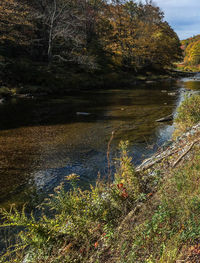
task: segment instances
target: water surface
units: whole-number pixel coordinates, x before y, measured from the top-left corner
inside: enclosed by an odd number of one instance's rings
[[[73,172],[79,174],[81,178],[81,184],[85,186],[94,182],[99,171],[102,175],[106,174],[107,166],[106,153],[108,144],[112,131],[116,131],[112,146],[112,156],[114,156],[120,140],[129,140],[130,144],[129,149],[135,164],[151,154],[161,145],[170,138],[173,131],[173,122],[159,123],[155,120],[175,112],[177,106],[183,98],[186,90],[200,90],[200,84],[198,75],[196,79],[186,79],[174,81],[170,80],[159,82],[139,84],[128,89],[124,87],[120,89],[83,91],[60,98],[51,98],[15,99],[0,105],[0,206],[5,206],[14,202],[20,203],[38,201],[40,197],[45,195],[61,182],[65,176]],[[80,112],[90,113],[85,115],[78,114]]]

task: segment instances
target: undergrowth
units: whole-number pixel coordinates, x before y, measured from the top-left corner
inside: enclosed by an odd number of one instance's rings
[[[41,215],[38,220],[32,215],[27,215],[24,208],[21,213],[13,206],[10,211],[2,210],[1,212],[4,222],[1,227],[21,227],[22,229],[18,235],[18,243],[7,249],[7,251],[1,258],[1,262],[58,262],[87,262],[93,253],[97,252],[100,242],[109,242],[113,237],[116,227],[123,218],[135,205],[143,196],[140,190],[141,186],[137,175],[131,163],[131,159],[128,155],[127,148],[127,142],[120,142],[120,155],[113,183],[109,184],[100,180],[97,181],[96,186],[91,186],[89,190],[82,190],[78,185],[78,176],[74,174],[67,176],[65,181],[55,188],[55,193],[49,196],[40,207]],[[71,191],[65,192],[64,183],[71,183]]]
[[[140,215],[138,219],[138,223],[127,227],[130,231],[124,230],[129,235],[126,235],[126,247],[118,247],[118,257],[112,262],[119,262],[156,263],[175,263],[179,258],[183,263],[185,249],[199,243],[200,233],[200,183],[200,153],[198,150],[195,157],[192,161],[188,161],[185,166],[176,170],[172,170],[169,176],[165,182],[149,204]],[[114,241],[115,245],[121,243],[120,237]],[[200,251],[195,252],[200,256]],[[150,209],[145,211],[148,207],[152,207]],[[122,232],[120,236],[124,236]],[[191,262],[199,262],[198,260]]]

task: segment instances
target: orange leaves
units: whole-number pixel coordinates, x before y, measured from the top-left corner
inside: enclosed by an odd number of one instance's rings
[[[121,196],[126,199],[126,197],[127,199],[129,195],[128,194],[126,190],[127,189],[123,189]]]
[[[200,244],[196,244],[196,245],[190,247],[189,251],[191,252],[189,253],[196,254],[200,255]]]
[[[62,254],[65,254],[69,252],[73,246],[73,245],[74,244],[70,243],[68,245],[62,248]]]
[[[192,263],[194,258],[196,260],[193,262],[199,262],[200,258],[200,244],[197,244],[192,246],[189,248],[188,254],[187,256],[189,260],[188,262],[190,262],[190,259]]]
[[[127,196],[129,196],[126,188],[125,188],[123,183],[119,183],[118,185],[117,183],[117,187],[120,191],[120,196],[125,199],[129,197]]]
[[[118,183],[120,184],[117,184],[118,189],[123,189],[123,183]]]
[[[97,242],[95,242],[94,246],[97,250],[98,244],[99,246],[98,240]]]

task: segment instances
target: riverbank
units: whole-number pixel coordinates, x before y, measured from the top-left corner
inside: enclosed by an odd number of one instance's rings
[[[133,262],[167,262],[171,263],[181,259],[185,262],[199,262],[199,237],[200,233],[199,216],[199,194],[200,154],[199,150],[200,140],[200,117],[192,120],[194,108],[199,115],[199,100],[194,106],[194,97],[191,97],[189,110],[183,106],[176,119],[176,125],[180,127],[184,123],[185,131],[181,130],[169,147],[161,148],[158,153],[135,169],[131,163],[131,159],[128,155],[126,142],[121,142],[119,159],[117,159],[116,171],[113,182],[109,183],[109,172],[106,181],[98,180],[95,188],[91,186],[91,191],[83,191],[78,186],[79,177],[75,174],[68,176],[64,184],[69,183],[73,189],[66,193],[62,184],[55,188],[55,194],[46,199],[42,209],[53,210],[52,217],[41,216],[39,221],[32,218],[27,218],[24,213],[20,214],[14,208],[9,212],[2,212],[8,225],[24,226],[28,230],[19,234],[21,250],[15,257],[15,262],[44,262],[44,257],[47,262]],[[14,257],[10,255],[9,262],[14,262]]]
[[[14,97],[19,98],[33,98],[33,96],[39,97],[52,95],[61,96],[68,94],[71,92],[78,92],[82,90],[97,89],[108,89],[126,87],[131,87],[138,84],[145,83],[150,83],[155,81],[159,81],[182,78],[183,77],[190,77],[196,74],[193,72],[179,71],[175,70],[157,71],[142,72],[137,74],[129,72],[113,72],[101,74],[84,73],[71,73],[67,75],[59,71],[56,73],[45,71],[44,69],[37,73],[31,72],[26,72],[27,76],[27,80],[19,80],[17,83],[15,79],[7,81],[5,81],[0,84],[0,103],[6,100]]]

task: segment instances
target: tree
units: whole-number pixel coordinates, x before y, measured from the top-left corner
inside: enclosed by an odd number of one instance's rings
[[[37,19],[43,24],[43,36],[45,40],[44,42],[46,46],[46,52],[49,62],[51,62],[56,59],[63,62],[70,62],[87,65],[92,67],[94,65],[93,58],[89,57],[86,51],[86,30],[85,28],[86,22],[83,10],[84,10],[85,6],[85,1],[81,0],[39,0],[38,11]]]
[[[112,26],[112,34],[108,42],[107,48],[111,50],[113,53],[114,60],[127,69],[138,71],[147,67],[159,66],[163,68],[170,65],[180,57],[181,53],[179,46],[180,44],[177,36],[167,23],[163,21],[164,16],[158,7],[153,5],[151,1],[148,1],[144,4],[140,3],[138,4],[132,1],[126,1],[114,0],[110,6],[110,15],[109,19]]]
[[[198,41],[193,42],[190,44],[188,46],[185,51],[186,52],[185,61],[184,60],[185,64],[187,64],[193,66],[199,65],[200,63],[200,40],[196,40]]]

